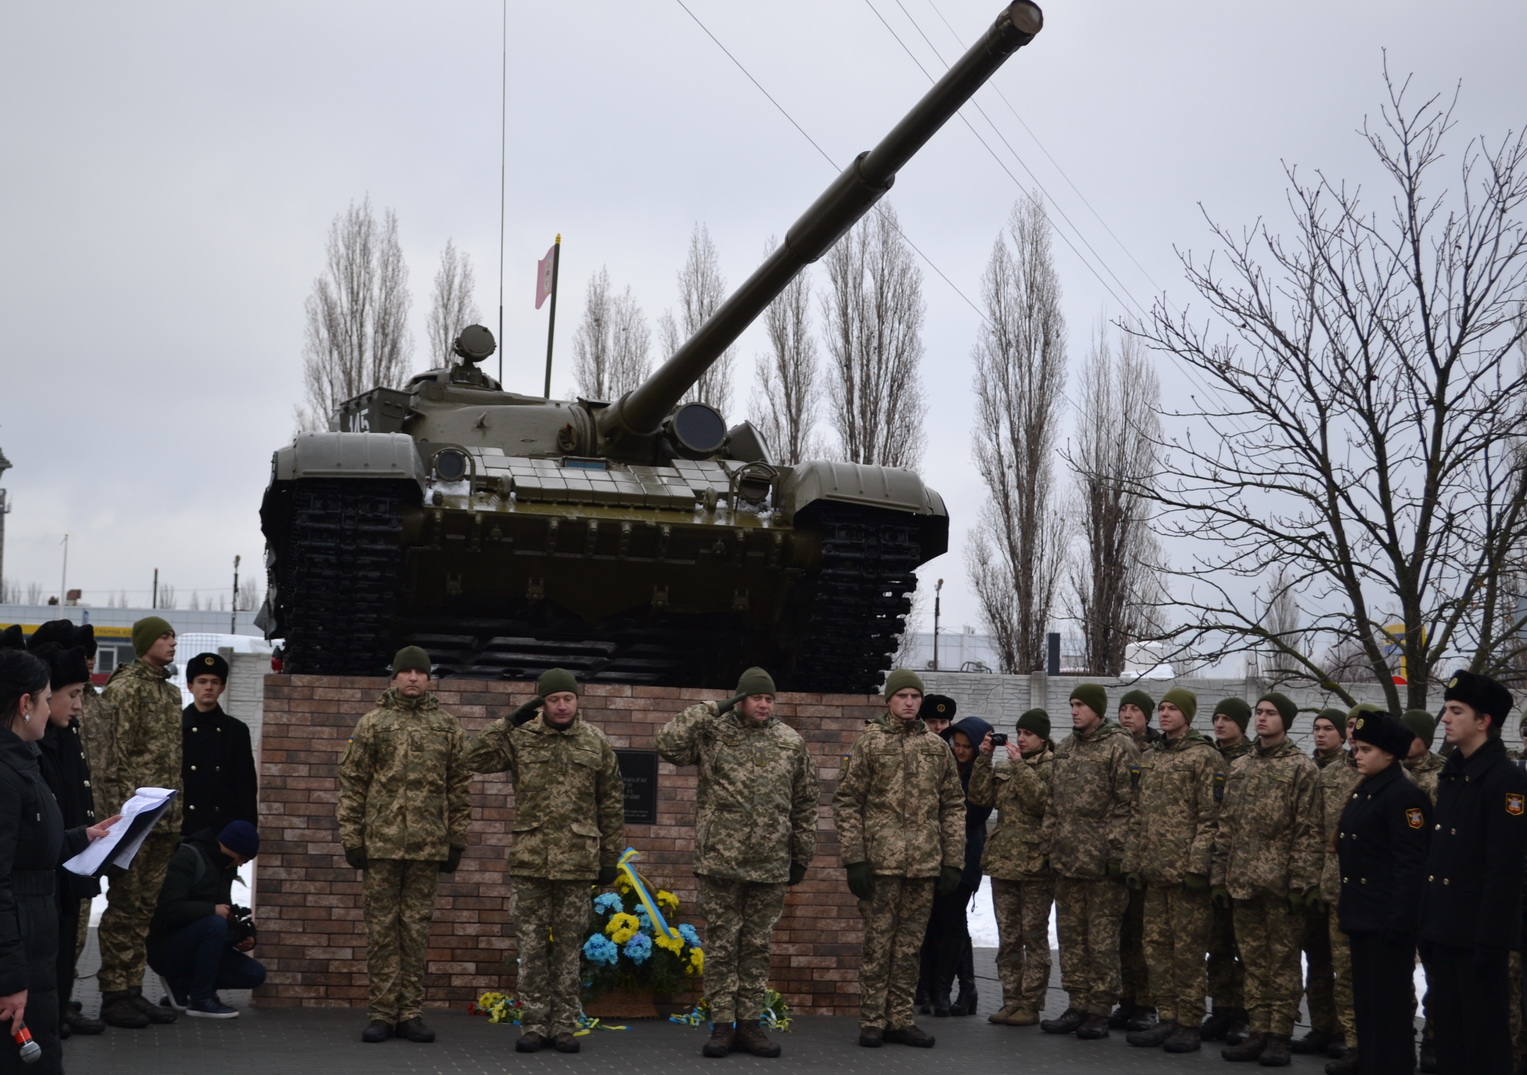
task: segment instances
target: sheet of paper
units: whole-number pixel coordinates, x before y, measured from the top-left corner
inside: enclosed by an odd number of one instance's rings
[[[178,793],[175,789],[140,787],[121,809],[122,819],[114,825],[107,836],[91,842],[84,850],[64,863],[64,868],[81,876],[100,876],[110,864],[127,869],[148,834]]]

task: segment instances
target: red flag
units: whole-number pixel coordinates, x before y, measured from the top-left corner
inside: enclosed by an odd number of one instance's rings
[[[546,298],[552,294],[555,244],[548,251],[545,257],[538,262],[535,305],[535,309],[540,309]]]

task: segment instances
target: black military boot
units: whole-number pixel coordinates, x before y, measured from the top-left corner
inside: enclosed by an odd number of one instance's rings
[[[177,1018],[176,1012],[168,1006],[156,1005],[143,996],[140,990],[129,991],[131,1002],[136,1009],[147,1018],[149,1023],[162,1025],[175,1022]]]
[[[709,1039],[702,1047],[702,1055],[708,1058],[724,1058],[732,1051],[735,1039],[735,1026],[731,1023],[715,1023],[713,1027],[712,1033]]]
[[[1171,1035],[1163,1044],[1164,1051],[1170,1053],[1185,1053],[1199,1050],[1201,1046],[1201,1036],[1199,1028],[1185,1025],[1177,1025]]]
[[[1125,1028],[1130,1031],[1147,1031],[1157,1024],[1157,1010],[1154,1006],[1135,1005],[1130,1012],[1126,1022]]]
[[[1126,1040],[1129,1045],[1140,1047],[1161,1047],[1178,1028],[1174,1023],[1167,1021],[1162,1021],[1147,1029],[1132,1031],[1126,1035]]]
[[[1087,1015],[1084,1020],[1077,1028],[1075,1032],[1077,1038],[1081,1040],[1099,1040],[1110,1036],[1108,1017],[1099,1015]]]
[[[914,1000],[914,1007],[917,1014],[928,1015],[932,1013],[930,990],[926,981],[920,978],[916,989]]]
[[[781,1046],[770,1039],[761,1024],[757,1022],[743,1021],[737,1024],[734,1047],[738,1051],[761,1057],[769,1058],[778,1057],[781,1053]]]
[[[1133,998],[1122,998],[1108,1017],[1108,1027],[1112,1030],[1121,1030],[1125,1029],[1132,1013],[1136,1006]]]
[[[1268,1044],[1268,1035],[1261,1033],[1252,1033],[1237,1045],[1228,1045],[1222,1049],[1221,1055],[1226,1061],[1241,1062],[1246,1062],[1258,1059],[1266,1048]]]
[[[1304,1035],[1291,1041],[1291,1049],[1293,1053],[1303,1055],[1324,1054],[1329,1046],[1333,1036],[1330,1031],[1317,1028],[1313,1028]]]
[[[107,992],[103,994],[100,1019],[108,1025],[120,1028],[139,1029],[146,1027],[149,1022],[148,1017],[137,1008],[129,990]]]
[[[958,963],[957,977],[958,985],[958,995],[951,1007],[951,1014],[957,1016],[969,1016],[975,1014],[978,1003],[977,991],[973,963],[973,952],[968,939]]]
[[[1225,1035],[1224,1039],[1228,1045],[1237,1045],[1243,1043],[1251,1034],[1249,1026],[1249,1013],[1244,1009],[1233,1009],[1231,1024]]]
[[[1266,1038],[1266,1045],[1258,1059],[1259,1065],[1269,1067],[1288,1066],[1291,1062],[1291,1036],[1268,1034]]]
[[[1053,1019],[1045,1019],[1040,1022],[1041,1030],[1046,1033],[1055,1034],[1067,1034],[1074,1033],[1087,1018],[1086,1014],[1073,1007],[1068,1007],[1061,1015]]]
[[[1199,1028],[1200,1039],[1204,1041],[1216,1041],[1223,1040],[1232,1023],[1233,1010],[1227,1007],[1213,1006],[1209,1015],[1204,1018]]]
[[[1346,1050],[1342,1057],[1328,1061],[1324,1067],[1325,1075],[1356,1075],[1359,1069],[1359,1060],[1357,1048],[1353,1047]]]

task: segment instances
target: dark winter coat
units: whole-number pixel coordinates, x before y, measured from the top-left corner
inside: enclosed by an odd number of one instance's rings
[[[211,830],[204,830],[184,839],[170,861],[149,931],[149,946],[153,947],[188,925],[215,914],[217,904],[232,904],[232,885],[237,876],[237,867],[221,849]]]
[[[91,775],[78,719],[72,718],[67,726],[49,725],[39,744],[39,762],[44,780],[57,801],[65,829],[95,825],[98,820],[95,809]],[[87,899],[101,893],[99,879],[70,873],[60,867],[58,874],[59,893],[64,898]]]
[[[951,744],[954,732],[963,733],[978,751],[971,763],[957,766],[962,789],[966,793],[965,816],[965,849],[961,885],[972,891],[979,887],[982,874],[980,862],[985,848],[987,822],[993,808],[989,806],[976,806],[968,798],[971,773],[975,764],[991,764],[991,759],[978,753],[981,742],[992,729],[989,723],[977,716],[967,716],[946,728],[940,735]]]
[[[1341,885],[1337,910],[1339,927],[1346,933],[1388,933],[1413,940],[1416,933],[1431,827],[1431,803],[1428,795],[1408,778],[1399,762],[1356,784],[1342,812],[1336,836]]]
[[[198,712],[194,704],[185,708],[182,718],[182,786],[183,792],[182,834],[189,835],[205,829],[217,834],[231,821],[242,820],[258,827],[257,780],[250,731],[243,722],[224,713],[219,705],[207,713]]]

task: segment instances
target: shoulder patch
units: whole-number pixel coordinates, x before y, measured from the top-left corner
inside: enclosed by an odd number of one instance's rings
[[[1424,821],[1423,813],[1421,809],[1416,807],[1406,809],[1405,813],[1406,821],[1409,827],[1419,830],[1423,827]]]
[[[1216,802],[1223,802],[1226,779],[1225,772],[1216,772],[1214,775],[1214,783],[1213,792]]]
[[[1524,795],[1521,793],[1507,793],[1505,797],[1506,801],[1505,805],[1507,813],[1514,816],[1518,816],[1524,814]]]

